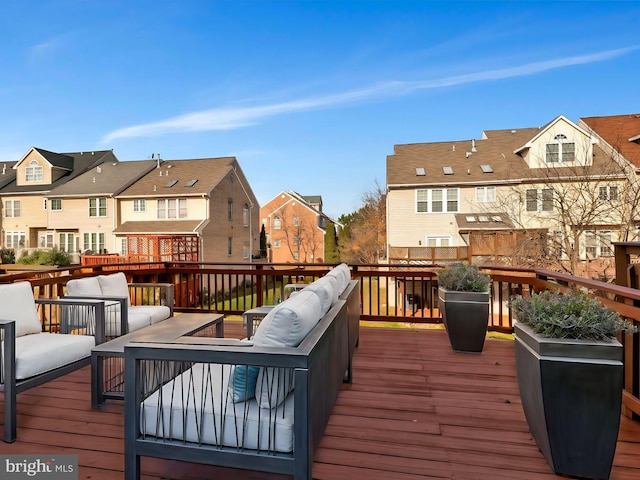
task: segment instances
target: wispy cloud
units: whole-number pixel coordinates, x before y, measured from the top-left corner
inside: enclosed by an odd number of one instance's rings
[[[62,48],[73,35],[72,33],[66,33],[35,45],[31,47],[29,53],[31,57],[39,59],[43,56],[48,56]]]
[[[531,63],[502,69],[497,69],[435,79],[416,81],[390,81],[364,88],[328,95],[258,106],[218,108],[176,116],[165,120],[118,129],[111,132],[103,138],[103,142],[107,143],[120,138],[149,137],[175,132],[223,130],[236,129],[253,125],[266,118],[284,114],[375,100],[395,96],[407,95],[420,90],[442,88],[484,81],[498,80],[531,75],[560,68],[603,61],[624,55],[639,48],[639,46],[630,47],[582,55]]]

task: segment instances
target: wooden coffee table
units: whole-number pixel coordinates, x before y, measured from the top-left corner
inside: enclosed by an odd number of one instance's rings
[[[209,313],[184,313],[147,327],[132,332],[96,346],[92,349],[91,360],[91,388],[92,408],[98,408],[107,398],[116,399],[124,399],[123,383],[124,379],[124,347],[131,342],[171,342],[185,336],[193,336],[215,326],[215,337],[224,338],[224,315]]]

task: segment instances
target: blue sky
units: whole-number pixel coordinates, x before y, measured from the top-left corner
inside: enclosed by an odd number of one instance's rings
[[[261,205],[283,190],[324,197],[324,212],[334,217],[357,210],[363,193],[385,183],[385,163],[395,144],[479,138],[483,130],[540,126],[561,114],[576,122],[580,117],[640,113],[638,86],[640,82],[640,2],[579,2],[281,1],[45,0],[37,2],[3,0],[0,4],[0,160],[18,160],[32,145],[57,152],[112,149],[121,161],[146,159],[159,152],[164,160],[236,155]]]

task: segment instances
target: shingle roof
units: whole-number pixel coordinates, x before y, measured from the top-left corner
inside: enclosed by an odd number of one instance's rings
[[[184,233],[182,234],[198,233],[196,229],[203,222],[199,220],[165,220],[163,221],[131,221],[125,222],[114,230],[115,233],[138,234],[171,234]]]
[[[640,114],[628,114],[623,115],[592,117],[581,118],[581,121],[603,138],[608,143],[615,148],[629,161],[635,166],[640,168],[640,142],[629,140],[640,135]]]
[[[387,157],[387,185],[418,185],[428,183],[469,183],[498,182],[515,176],[520,177],[528,167],[522,158],[512,152],[538,133],[537,127],[528,129],[500,130],[485,131],[482,139],[442,142],[395,145],[394,154]],[[494,172],[484,174],[480,165],[489,165]],[[446,175],[442,169],[446,166],[451,167],[453,174]],[[424,175],[418,175],[416,169],[424,169]],[[472,151],[475,143],[475,152]]]
[[[84,196],[93,195],[116,195],[134,183],[138,178],[152,170],[156,165],[155,160],[141,160],[143,161],[106,162],[99,165],[54,189],[50,193],[51,196],[69,196],[80,195]]]
[[[71,171],[74,167],[74,158],[66,154],[57,153],[45,150],[40,148],[34,147],[34,149],[48,161],[52,166],[65,169]]]
[[[58,179],[50,185],[25,185],[17,186],[14,177],[13,181],[4,186],[0,185],[0,193],[4,194],[19,193],[40,193],[52,190],[85,172],[89,169],[106,162],[117,162],[118,160],[111,150],[104,151],[78,152],[55,154],[51,159],[58,159],[57,155],[72,158],[72,171]],[[35,149],[41,154],[43,152],[52,153],[41,149]],[[51,162],[49,158],[46,159]]]
[[[467,213],[465,214],[455,214],[456,223],[457,223],[459,231],[463,232],[468,231],[485,230],[489,230],[493,231],[502,229],[509,230],[514,229],[514,222],[504,213]]]
[[[13,168],[16,162],[14,160],[9,162],[0,162],[0,188],[1,188],[15,180],[16,176],[16,172]]]
[[[546,169],[529,168],[523,158],[514,152],[539,133],[540,128],[483,131],[482,139],[473,140],[395,145],[394,154],[387,157],[387,184],[390,188],[429,185],[464,185],[503,184],[509,181],[533,181],[541,179],[549,180],[545,175]],[[610,161],[602,149],[594,144],[593,174],[602,173],[622,175],[621,169]],[[555,167],[554,173],[560,178],[564,174],[575,177],[575,170],[570,167]],[[449,167],[448,171],[453,173],[445,173],[445,167]]]
[[[221,158],[213,158],[163,161],[159,167],[152,170],[120,194],[121,197],[130,197],[141,196],[148,197],[185,196],[208,194],[229,172],[233,167],[238,165],[235,157],[223,157]],[[197,180],[194,184],[192,180]]]

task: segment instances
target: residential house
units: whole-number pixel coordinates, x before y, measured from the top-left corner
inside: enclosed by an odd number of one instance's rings
[[[53,189],[47,195],[46,225],[56,247],[73,255],[72,261],[76,263],[80,260],[74,256],[78,253],[106,253],[121,251],[121,246],[116,241],[115,229],[120,223],[120,214],[116,196],[134,183],[138,179],[155,168],[157,163],[153,160],[143,160],[145,161],[105,162]]]
[[[624,115],[589,117],[581,118],[578,125],[591,133],[599,142],[600,147],[610,156],[618,162],[625,172],[630,183],[630,187],[627,193],[630,197],[626,203],[634,210],[630,214],[633,221],[629,223],[629,227],[621,241],[633,241],[637,240],[640,221],[640,166],[640,114],[628,114]]]
[[[598,258],[612,256],[611,242],[618,239],[620,230],[627,223],[621,206],[622,192],[626,185],[624,171],[601,146],[592,132],[572,122],[563,116],[559,116],[543,127],[484,131],[481,138],[458,141],[395,145],[393,154],[387,157],[387,234],[390,264],[417,261],[431,263],[464,259],[525,265],[540,264],[563,270],[574,270]],[[436,259],[427,247],[440,247],[444,254]]]
[[[114,229],[120,253],[143,260],[199,261],[204,262],[248,262],[259,249],[259,205],[238,162],[235,157],[198,159],[158,161],[155,168],[117,195],[119,210],[119,223]]]
[[[268,258],[270,262],[279,263],[322,263],[324,259],[324,237],[327,225],[332,220],[322,212],[322,196],[303,196],[293,191],[286,192],[282,191],[260,208],[260,214],[267,238]]]
[[[118,161],[111,150],[67,153],[57,153],[33,147],[19,160],[12,165],[13,175],[8,172],[8,163],[1,165],[0,195],[2,199],[2,230],[1,241],[3,247],[15,249],[18,257],[25,251],[30,251],[39,248],[51,248],[56,246],[55,236],[48,224],[48,196],[50,192],[88,170],[106,162],[112,163]]]

